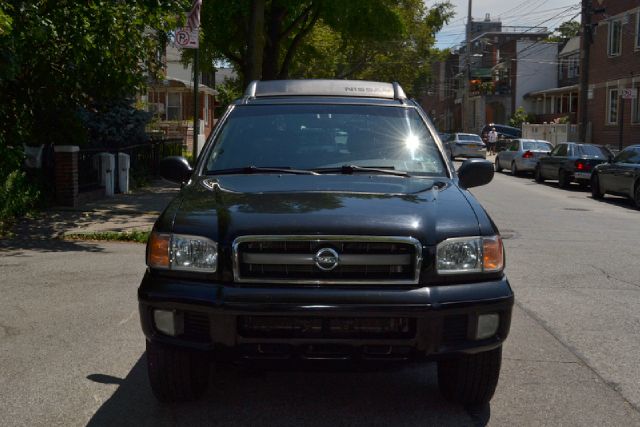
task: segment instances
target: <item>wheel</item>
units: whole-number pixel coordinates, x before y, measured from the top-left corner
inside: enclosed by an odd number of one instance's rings
[[[543,183],[544,181],[544,179],[541,173],[540,167],[539,165],[535,167],[534,174],[534,178],[537,183]]]
[[[498,382],[501,363],[501,347],[496,349],[476,354],[464,355],[453,359],[438,361],[438,382],[440,390],[444,397],[451,401],[467,405],[485,404],[489,402],[493,396]]]
[[[601,199],[604,197],[604,193],[601,190],[599,182],[599,178],[597,174],[593,174],[591,178],[591,193],[593,198],[596,199]]]
[[[640,181],[636,182],[634,194],[634,200],[636,207],[636,208],[640,209]]]
[[[156,398],[162,402],[170,402],[189,401],[197,399],[203,395],[207,388],[209,373],[209,365],[204,353],[194,351],[147,341],[147,368],[152,391]]]
[[[511,172],[513,176],[519,176],[520,174],[520,173],[517,168],[516,162],[514,160],[511,164]]]
[[[500,158],[496,157],[495,162],[495,171],[498,172],[502,172],[503,169],[500,164],[499,159]]]
[[[564,189],[569,187],[571,181],[569,176],[568,173],[561,169],[560,169],[558,173],[558,181],[559,187]]]

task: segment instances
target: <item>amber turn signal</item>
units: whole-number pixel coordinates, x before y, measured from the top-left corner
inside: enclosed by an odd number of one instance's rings
[[[147,264],[149,267],[162,268],[168,268],[170,263],[169,256],[169,245],[171,236],[168,234],[163,234],[152,232],[149,238],[147,254]]]
[[[502,239],[498,236],[488,238],[483,238],[483,270],[486,272],[499,271],[504,268],[504,255]]]

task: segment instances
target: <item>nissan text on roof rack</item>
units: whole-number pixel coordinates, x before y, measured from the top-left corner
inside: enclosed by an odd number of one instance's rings
[[[210,380],[209,364],[238,359],[387,361],[414,360],[437,363],[439,388],[446,398],[466,404],[486,404],[493,396],[499,377],[502,345],[508,335],[514,296],[504,272],[503,242],[493,221],[468,189],[492,181],[494,165],[482,159],[467,159],[456,172],[432,124],[421,108],[396,83],[332,80],[253,81],[242,98],[230,105],[193,167],[182,157],[166,158],[161,165],[162,177],[183,184],[181,191],[158,218],[147,245],[147,269],[138,291],[142,328],[146,337],[149,379],[155,396],[162,401],[192,400],[202,395]]]

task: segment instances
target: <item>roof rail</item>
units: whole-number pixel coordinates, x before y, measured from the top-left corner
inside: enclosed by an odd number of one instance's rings
[[[354,80],[335,80],[310,79],[306,80],[284,80],[252,81],[247,87],[244,94],[244,103],[253,98],[285,96],[331,96],[381,98],[398,100],[405,104],[407,99],[405,92],[397,82],[389,83]]]

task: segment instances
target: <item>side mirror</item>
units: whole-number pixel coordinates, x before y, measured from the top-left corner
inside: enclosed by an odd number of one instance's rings
[[[460,186],[464,188],[469,188],[488,184],[493,179],[494,173],[494,165],[489,161],[481,159],[468,159],[463,162],[457,172],[459,180]]]
[[[181,156],[170,156],[161,160],[159,167],[160,171],[160,174],[163,178],[176,183],[182,183],[188,180],[193,171],[187,159]]]

